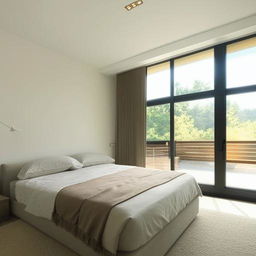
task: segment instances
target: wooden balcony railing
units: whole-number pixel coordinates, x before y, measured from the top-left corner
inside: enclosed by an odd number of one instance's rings
[[[214,161],[214,141],[175,141],[175,155],[181,160],[209,161]],[[239,163],[256,164],[256,141],[227,141],[227,162]],[[170,156],[170,150],[168,141],[161,141],[159,142],[147,142],[147,157],[166,157]]]

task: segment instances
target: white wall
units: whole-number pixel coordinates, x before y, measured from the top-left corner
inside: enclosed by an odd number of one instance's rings
[[[102,75],[90,67],[15,36],[0,30],[0,120],[9,123],[22,130],[13,134],[0,125],[0,163],[11,163],[30,160],[35,158],[52,155],[69,154],[86,151],[95,151],[107,153],[111,153],[110,143],[115,141],[115,78]]]

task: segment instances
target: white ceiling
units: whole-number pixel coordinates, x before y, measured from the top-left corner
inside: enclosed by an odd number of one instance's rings
[[[251,15],[256,14],[256,0],[145,0],[143,5],[129,12],[122,8],[128,3],[133,1],[121,0],[0,0],[0,28],[16,34],[41,45],[60,52],[93,65],[101,69],[158,47],[223,25]]]

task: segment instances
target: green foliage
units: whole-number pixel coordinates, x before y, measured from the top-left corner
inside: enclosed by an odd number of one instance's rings
[[[199,80],[195,80],[192,88],[182,87],[183,86],[179,83],[175,83],[174,88],[175,86],[175,95],[182,95],[192,93],[204,91],[210,90],[211,88],[209,84],[205,84],[205,83]]]
[[[202,140],[212,140],[213,138],[213,129],[209,128],[204,130],[198,129],[195,125],[194,119],[190,116],[185,114],[184,114],[177,116],[176,114],[175,119],[175,140],[180,141],[190,141],[197,140],[195,141]]]
[[[229,126],[227,132],[227,140],[247,140],[252,141],[256,140],[256,121],[245,121],[247,122],[242,122],[240,123],[236,126]]]
[[[164,104],[166,105],[162,105],[150,107],[147,108],[147,140],[152,141],[166,140],[170,140],[170,104]]]
[[[201,140],[214,140],[214,110],[213,101],[209,100],[206,104],[194,104],[192,105],[188,102],[175,103],[175,140],[180,141],[190,140],[194,141]],[[256,110],[243,110],[239,109],[239,105],[232,103],[228,101],[227,104],[228,113],[227,118],[227,140],[256,140]],[[170,140],[170,104],[165,104],[147,108],[147,141],[153,141]],[[204,84],[200,81],[195,81],[193,88],[189,90],[182,88],[179,84],[175,84],[177,89],[176,94],[177,95],[188,93],[208,90],[209,86]]]
[[[233,105],[229,101],[227,104],[228,111],[227,126],[227,139],[230,140],[255,140],[256,138],[256,127],[255,110],[240,110],[238,105],[233,103]]]

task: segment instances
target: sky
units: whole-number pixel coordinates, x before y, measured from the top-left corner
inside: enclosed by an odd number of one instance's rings
[[[227,88],[237,87],[256,84],[256,47],[252,47],[247,49],[227,54]],[[214,62],[213,58],[209,58],[203,60],[180,66],[176,67],[174,71],[174,83],[178,82],[182,87],[191,88],[195,80],[200,80],[207,84],[212,88],[214,87]],[[170,96],[170,73],[168,69],[154,74],[148,75],[147,82],[147,100]],[[241,109],[251,109],[256,108],[256,93],[248,93],[234,96],[229,96],[230,101],[238,103]]]

